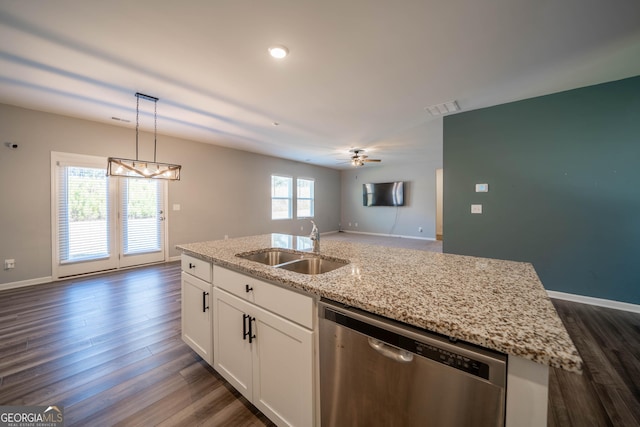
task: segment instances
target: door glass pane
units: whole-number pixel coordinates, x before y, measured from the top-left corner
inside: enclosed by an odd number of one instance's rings
[[[61,264],[73,262],[99,259],[109,257],[109,233],[108,212],[109,208],[108,199],[108,180],[105,169],[84,167],[65,166],[59,168],[60,175],[58,193],[59,201],[58,205],[59,247],[59,260]]]
[[[147,179],[125,178],[123,187],[124,193],[122,199],[122,222],[123,254],[127,255],[160,251],[162,247],[161,225],[162,221],[162,202],[161,181]]]

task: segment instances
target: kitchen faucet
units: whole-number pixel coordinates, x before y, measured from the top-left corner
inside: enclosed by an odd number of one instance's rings
[[[319,253],[320,251],[320,234],[318,229],[314,221],[312,219],[311,222],[313,226],[311,233],[309,237],[313,242],[313,252],[315,253]]]

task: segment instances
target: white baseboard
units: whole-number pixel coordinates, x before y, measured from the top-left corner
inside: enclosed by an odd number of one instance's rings
[[[421,237],[401,235],[388,234],[378,233],[365,232],[349,230],[342,230],[341,232],[347,233],[358,234],[377,236],[401,238],[410,239],[421,240],[434,241],[438,240],[434,237]]]
[[[555,291],[547,291],[548,296],[551,298],[559,299],[602,307],[632,312],[636,313],[640,313],[640,305],[604,299],[579,295],[566,293]]]
[[[49,277],[44,277],[25,280],[0,284],[0,291],[5,290],[18,288],[35,285],[47,283],[52,282],[52,276],[47,276]]]
[[[54,282],[60,280],[66,280],[74,278],[87,277],[102,274],[109,272],[119,271],[114,269],[80,275],[55,279],[51,276],[44,277],[0,284],[0,291],[36,285]],[[167,261],[163,261],[146,265],[159,264],[167,262],[179,261],[181,259],[180,255],[168,258]],[[120,271],[125,270],[132,269],[145,266],[145,265],[137,265],[133,266],[120,268]]]

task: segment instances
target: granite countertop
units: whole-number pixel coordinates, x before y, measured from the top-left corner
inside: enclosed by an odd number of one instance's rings
[[[225,267],[358,308],[412,325],[502,352],[581,374],[583,362],[531,264],[526,263],[327,240],[321,242],[321,256],[350,261],[348,265],[320,275],[306,275],[272,267],[238,257],[235,255],[273,247],[309,251],[313,243],[306,237],[277,234],[263,235],[223,240],[177,245],[181,251]]]

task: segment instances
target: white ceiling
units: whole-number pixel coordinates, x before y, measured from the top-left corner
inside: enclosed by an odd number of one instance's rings
[[[0,102],[133,128],[135,124],[135,91],[158,97],[158,133],[333,167],[349,167],[336,163],[354,147],[362,147],[385,164],[428,157],[440,140],[441,119],[429,117],[424,107],[455,99],[465,111],[640,74],[640,1],[636,0],[252,0],[186,0],[30,1],[0,0]],[[285,60],[273,60],[266,49],[273,44],[286,44],[291,53]],[[141,128],[152,129],[152,104],[141,102]],[[131,120],[129,124],[111,120],[111,116]]]

